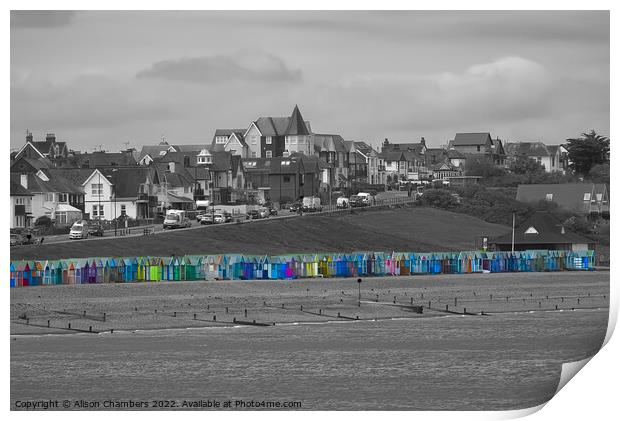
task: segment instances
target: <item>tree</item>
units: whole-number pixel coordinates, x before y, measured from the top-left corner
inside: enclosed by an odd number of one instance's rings
[[[610,184],[610,163],[605,163],[603,164],[596,164],[590,169],[589,176],[592,182]]]
[[[601,136],[593,130],[588,133],[582,133],[582,137],[567,139],[568,144],[566,146],[568,153],[568,157],[571,162],[570,166],[575,172],[584,176],[588,175],[592,167],[596,164],[601,164],[609,162],[610,141],[608,137]]]
[[[471,176],[481,176],[485,178],[489,177],[500,176],[504,176],[507,172],[502,168],[496,166],[491,162],[488,159],[482,158],[469,157],[466,161],[464,170],[466,175]]]
[[[540,174],[545,172],[545,169],[543,165],[534,159],[530,157],[518,157],[510,164],[510,169],[513,173],[518,174]]]

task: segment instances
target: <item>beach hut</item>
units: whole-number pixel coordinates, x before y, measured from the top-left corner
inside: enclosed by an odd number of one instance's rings
[[[14,288],[19,285],[17,285],[17,271],[15,266],[13,262],[11,260],[10,265],[10,288]]]
[[[49,261],[46,261],[42,266],[42,280],[41,285],[52,285],[52,269]]]
[[[88,283],[91,284],[97,283],[97,264],[95,259],[94,259],[90,262],[88,270]]]

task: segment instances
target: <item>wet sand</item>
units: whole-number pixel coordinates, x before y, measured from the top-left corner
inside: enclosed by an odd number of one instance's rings
[[[359,302],[357,279],[308,279],[281,281],[200,281],[30,287],[11,289],[11,335],[56,333],[63,334],[79,331],[90,332],[217,326],[239,323],[261,326],[281,323],[367,320],[405,317],[410,318],[431,317],[449,314],[491,315],[504,312],[553,311],[608,307],[609,303],[609,272],[559,272],[555,273],[515,273],[364,278],[360,286],[361,298]],[[414,306],[423,306],[423,314],[416,313]]]

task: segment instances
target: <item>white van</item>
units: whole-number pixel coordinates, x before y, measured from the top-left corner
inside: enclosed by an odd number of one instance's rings
[[[191,226],[191,221],[187,218],[185,210],[168,210],[165,218],[163,224],[163,229],[186,228]]]
[[[85,220],[80,220],[75,222],[72,226],[70,230],[69,237],[71,239],[84,239],[88,238],[89,232],[89,223]]]

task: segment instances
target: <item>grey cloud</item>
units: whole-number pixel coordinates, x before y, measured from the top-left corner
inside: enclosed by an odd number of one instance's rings
[[[250,52],[240,52],[235,55],[218,55],[159,61],[148,68],[136,73],[136,78],[155,78],[194,83],[217,83],[238,81],[261,82],[299,82],[301,78],[301,71],[289,68],[283,60],[274,55],[262,52],[254,51]]]
[[[75,12],[73,11],[50,10],[28,11],[20,10],[22,11],[11,11],[11,27],[16,28],[50,28],[67,26],[72,22],[75,16]]]
[[[83,75],[67,83],[57,84],[46,82],[27,80],[16,81],[11,84],[11,126],[16,128],[25,127],[38,127],[59,129],[64,128],[99,128],[135,122],[169,118],[175,114],[164,99],[155,97],[146,90],[140,91],[126,84],[106,77],[95,75]]]

